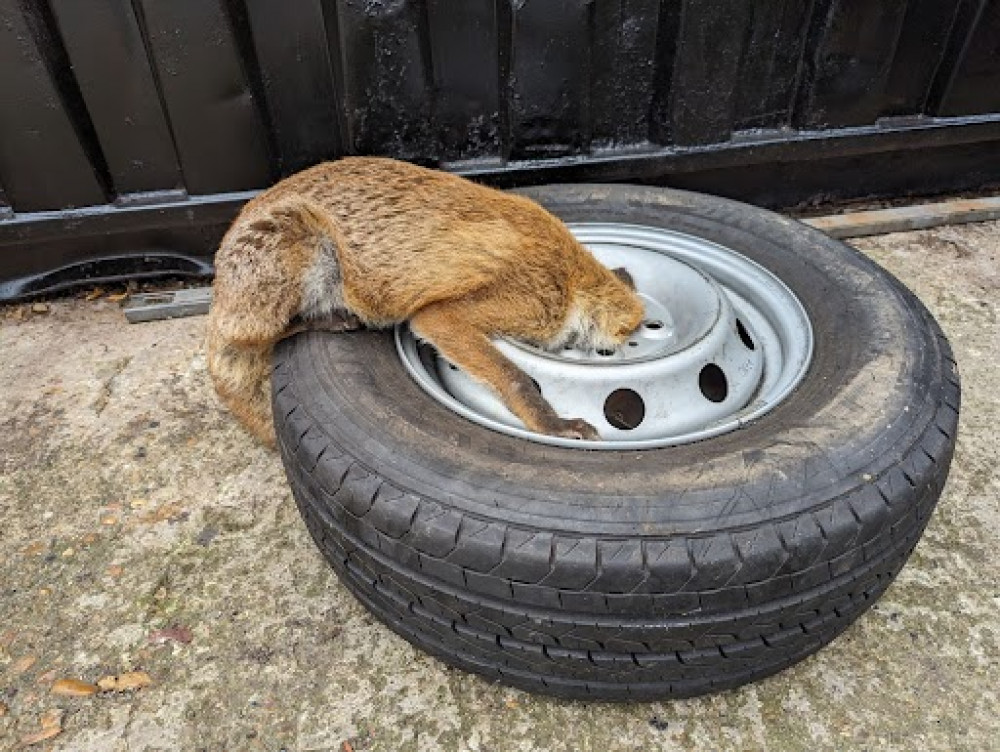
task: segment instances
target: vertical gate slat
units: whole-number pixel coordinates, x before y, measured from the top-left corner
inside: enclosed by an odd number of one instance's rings
[[[62,87],[75,87],[71,71],[59,69],[58,62],[61,42],[37,8],[11,0],[0,0],[0,103],[0,171],[10,203],[16,212],[29,212],[101,204],[106,201],[105,191],[92,160],[98,155],[89,154],[81,138],[86,113],[71,107],[64,97],[64,91],[50,73],[67,77]]]
[[[637,144],[649,140],[651,105],[653,100],[659,0],[597,0],[595,5],[592,89],[593,138],[596,144],[603,146]]]
[[[975,0],[970,3],[973,18],[969,32],[959,50],[953,74],[947,82],[947,87],[942,93],[939,114],[947,116],[974,115],[1000,111],[1000,0]]]
[[[441,144],[441,157],[446,160],[472,159],[501,156],[500,131],[500,109],[501,105],[497,15],[494,0],[464,0],[459,4],[446,0],[428,0],[429,41],[433,66],[433,81],[436,93],[435,118]]]
[[[272,173],[261,115],[254,101],[245,62],[241,60],[234,34],[222,0],[136,0],[152,57],[157,78],[168,113],[186,186],[190,193],[201,194],[261,187],[271,181]]]
[[[673,125],[671,109],[674,71],[677,60],[677,49],[680,31],[683,0],[661,0],[656,25],[656,46],[654,52],[653,98],[650,108],[650,140],[658,144],[667,145],[673,142]]]
[[[279,173],[287,175],[317,162],[345,154],[340,113],[341,101],[335,86],[322,4],[317,0],[297,0],[293,3],[276,3],[271,0],[246,0],[246,9],[278,152]]]
[[[740,69],[736,98],[734,124],[736,129],[763,128],[778,128],[789,124],[791,116],[811,3],[798,0],[758,0],[751,4],[752,17],[745,51]]]
[[[716,143],[728,140],[732,132],[739,71],[751,6],[743,0],[685,0],[681,15],[681,23],[673,75],[671,112],[674,142],[679,145],[694,145]]]
[[[352,139],[351,151],[362,154],[374,154],[431,162],[437,158],[439,150],[432,121],[432,95],[429,51],[426,47],[426,20],[424,3],[413,0],[387,0],[383,2],[367,2],[363,0],[341,0],[337,3],[340,53],[343,65],[345,110]]]
[[[938,0],[910,0],[896,52],[885,90],[883,104],[879,114],[885,116],[901,116],[922,114],[935,76],[942,63],[959,2]]]
[[[579,153],[590,148],[591,132],[590,103],[591,4],[586,0],[554,0],[543,2],[529,1],[513,3],[513,25],[511,39],[511,94],[510,105],[512,137],[512,157],[517,158],[547,158]]]
[[[812,76],[803,100],[802,125],[812,128],[843,127],[871,124],[882,111],[888,81],[907,8],[907,0],[883,0],[876,2],[857,0],[838,0],[832,7],[824,32],[815,42]]]
[[[116,194],[178,188],[182,182],[169,128],[161,106],[138,24],[131,3],[126,0],[50,0],[68,56],[99,140]]]

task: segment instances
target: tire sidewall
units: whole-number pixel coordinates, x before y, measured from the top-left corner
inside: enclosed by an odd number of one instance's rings
[[[406,373],[389,332],[364,332],[347,335],[310,334],[282,344],[276,357],[294,376],[299,404],[336,446],[404,493],[430,499],[461,514],[572,534],[625,537],[693,533],[758,525],[815,510],[882,473],[906,452],[933,417],[938,401],[932,386],[940,380],[941,356],[936,326],[916,299],[884,271],[848,247],[792,220],[735,202],[678,191],[627,186],[545,186],[522,191],[565,221],[621,222],[687,232],[741,252],[779,277],[801,301],[814,327],[814,359],[802,383],[780,406],[737,431],[688,445],[636,451],[588,451],[547,446],[496,433],[456,415],[419,389]]]

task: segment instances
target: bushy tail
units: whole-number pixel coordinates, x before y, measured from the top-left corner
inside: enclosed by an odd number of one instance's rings
[[[269,446],[276,445],[271,413],[269,381],[271,353],[274,343],[289,333],[291,322],[303,312],[305,279],[308,274],[318,273],[321,279],[340,277],[332,253],[327,251],[337,230],[319,208],[304,200],[291,200],[266,207],[249,205],[224,238],[216,257],[216,274],[207,328],[208,369],[221,400],[253,435]]]
[[[241,346],[218,341],[210,325],[207,340],[208,368],[216,391],[221,400],[237,419],[250,433],[267,446],[274,448],[276,444],[270,397],[270,377],[272,345]]]

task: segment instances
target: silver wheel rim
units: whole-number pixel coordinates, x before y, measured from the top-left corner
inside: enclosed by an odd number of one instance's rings
[[[789,288],[768,270],[734,250],[702,238],[671,230],[615,223],[571,223],[568,228],[605,266],[628,268],[647,309],[644,323],[618,353],[569,351],[554,354],[501,337],[495,345],[538,384],[543,395],[562,418],[582,418],[597,427],[601,441],[581,441],[530,432],[502,404],[490,389],[476,382],[418,340],[405,323],[395,329],[396,346],[404,366],[419,385],[437,401],[471,421],[502,433],[550,445],[584,449],[615,450],[645,449],[689,443],[732,431],[764,415],[783,401],[805,377],[813,352],[813,332],[805,309]]]

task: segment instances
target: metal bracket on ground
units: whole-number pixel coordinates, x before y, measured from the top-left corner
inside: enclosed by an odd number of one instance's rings
[[[128,323],[135,323],[207,314],[212,296],[212,289],[208,286],[160,292],[133,294],[123,308]]]

